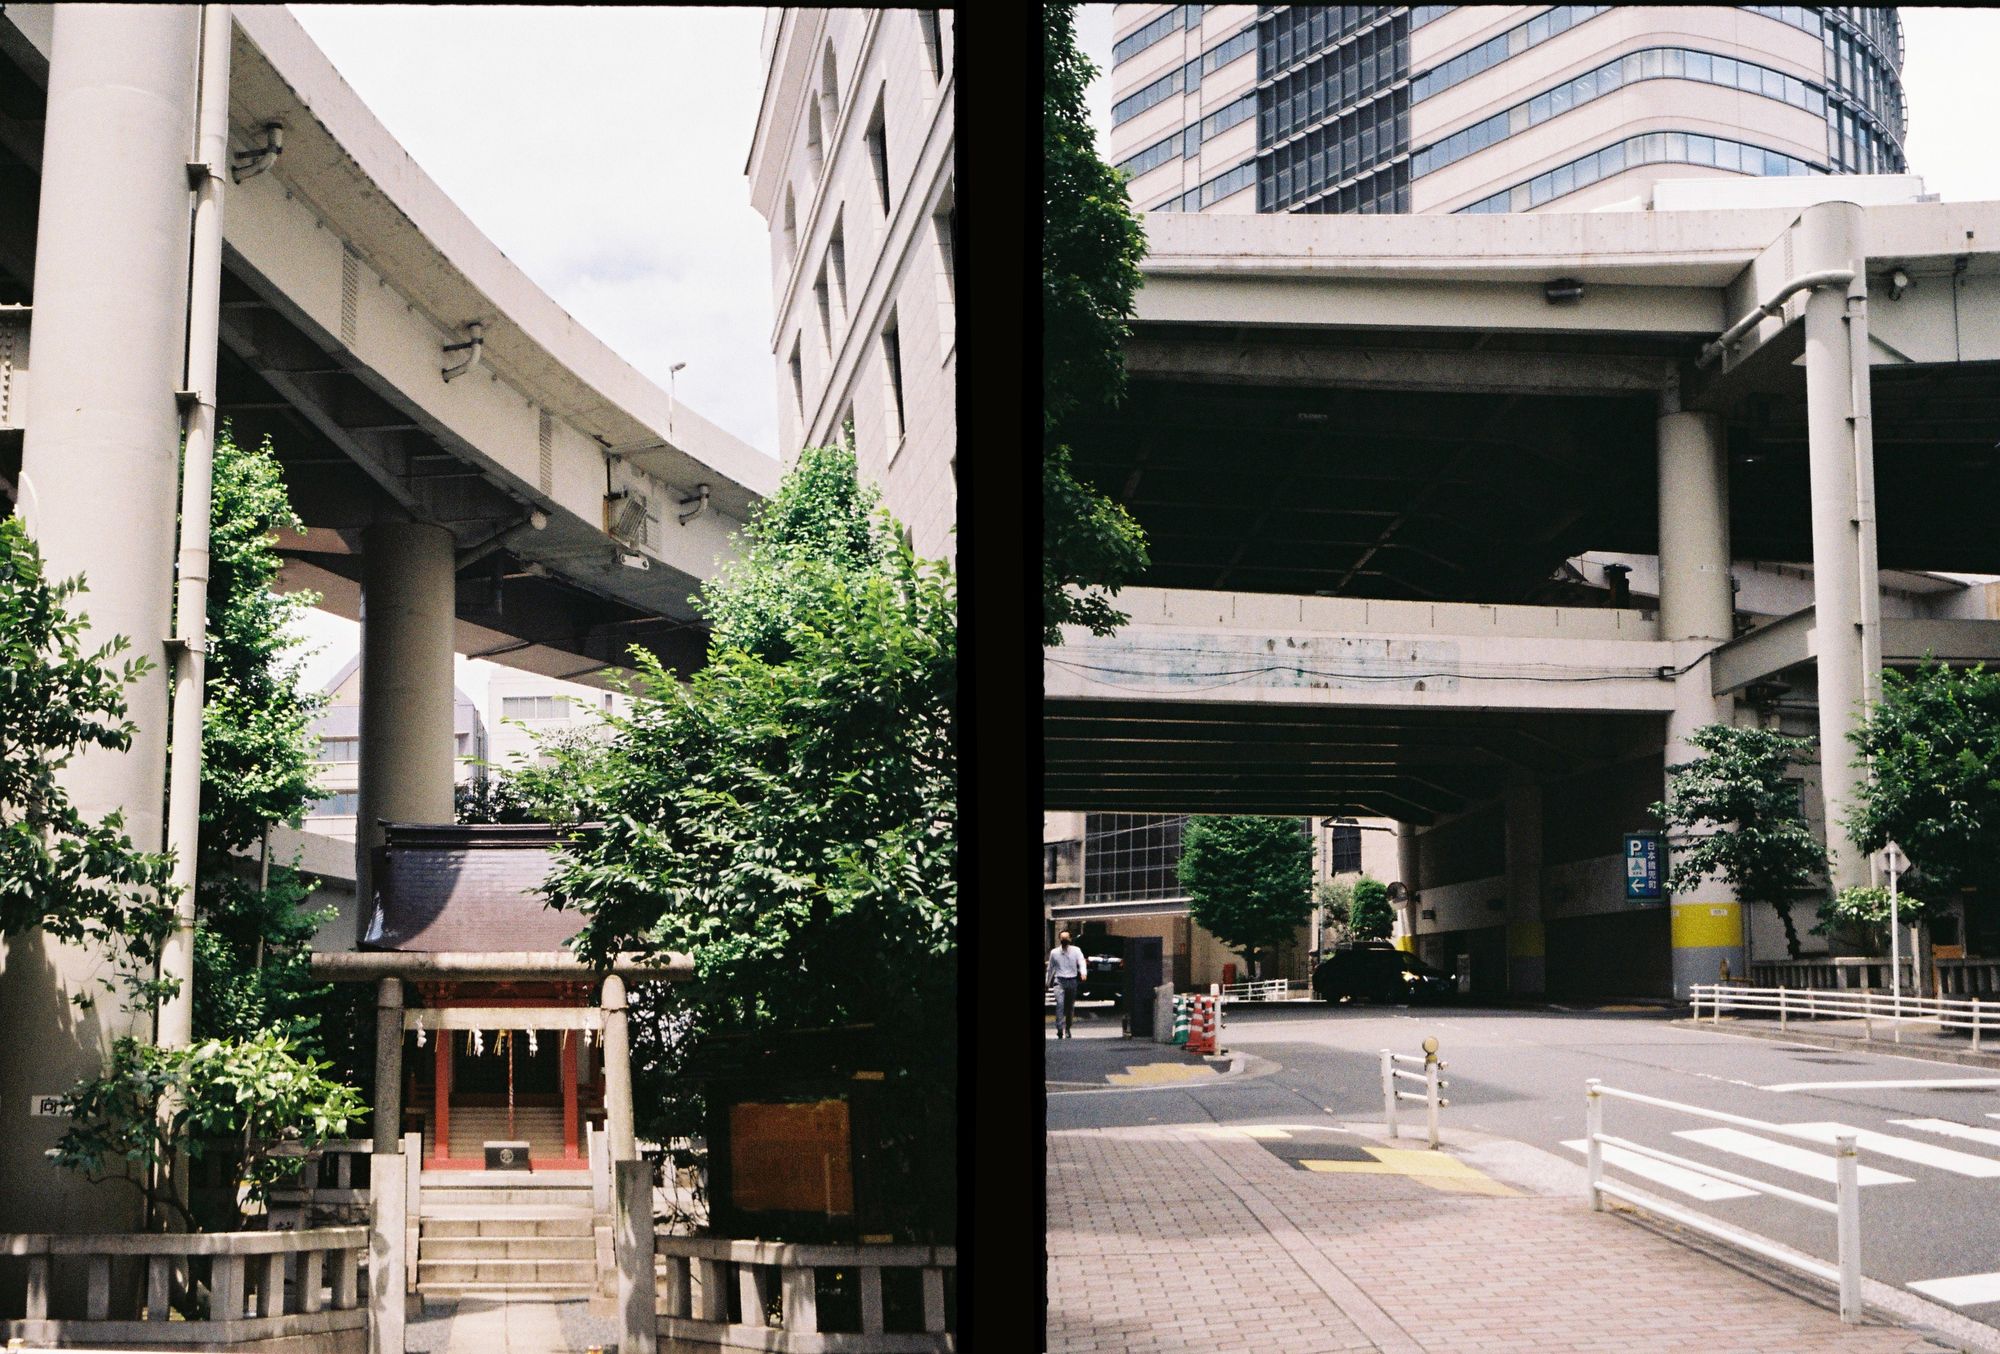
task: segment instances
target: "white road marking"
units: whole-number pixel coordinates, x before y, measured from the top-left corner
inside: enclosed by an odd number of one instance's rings
[[[2000,1078],[1940,1078],[1932,1079],[1848,1080],[1801,1082],[1766,1085],[1759,1088],[1767,1091],[1788,1092],[1839,1089],[1944,1089],[1986,1087],[2000,1088]]]
[[[1834,1122],[1788,1124],[1787,1128],[1832,1145],[1836,1136],[1848,1133],[1855,1134],[1857,1146],[1862,1152],[1887,1156],[1975,1178],[2000,1178],[2000,1160],[1974,1155],[1922,1141],[1860,1129]]]
[[[2000,1271],[1929,1280],[1909,1282],[1908,1287],[1926,1296],[1955,1307],[1962,1307],[1996,1302],[2000,1302]]]
[[[1830,1183],[1835,1181],[1835,1162],[1832,1156],[1803,1147],[1763,1138],[1737,1129],[1719,1128],[1678,1131],[1675,1136]],[[1864,1165],[1859,1167],[1858,1178],[1862,1186],[1911,1182],[1909,1178]]]
[[[1906,1119],[1889,1121],[1896,1125],[2000,1147],[2000,1130],[1986,1129],[1933,1118],[1920,1119]]]
[[[1696,1199],[1710,1201],[1734,1198],[1756,1197],[1756,1192],[1686,1168],[1648,1158],[1620,1147],[1605,1145],[1602,1149],[1604,1164],[1648,1179]],[[1566,1140],[1562,1145],[1580,1154],[1586,1153],[1586,1140]]]

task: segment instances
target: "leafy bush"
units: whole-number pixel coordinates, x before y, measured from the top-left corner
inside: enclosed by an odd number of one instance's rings
[[[1356,939],[1388,939],[1393,929],[1395,913],[1389,898],[1387,885],[1365,875],[1354,882],[1348,922],[1350,931]]]

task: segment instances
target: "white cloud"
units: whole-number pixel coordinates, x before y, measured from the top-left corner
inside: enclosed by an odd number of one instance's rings
[[[675,379],[676,397],[767,454],[776,454],[776,368],[768,345],[771,311],[768,228],[751,206],[744,170],[763,84],[759,9],[605,7],[297,5],[291,11],[369,108],[434,180],[499,247],[577,320],[664,388],[674,362],[689,364]]]

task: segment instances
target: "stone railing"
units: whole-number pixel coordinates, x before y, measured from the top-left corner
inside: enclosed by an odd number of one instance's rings
[[[0,1319],[0,1340],[21,1339],[30,1345],[173,1346],[257,1348],[261,1342],[309,1340],[311,1349],[329,1354],[358,1354],[366,1348],[368,1314],[358,1272],[370,1240],[367,1227],[335,1227],[273,1232],[113,1235],[0,1234],[0,1256],[26,1266],[25,1304],[20,1319]],[[205,1282],[211,1296],[208,1320],[176,1321],[169,1305],[171,1290]],[[78,1290],[75,1282],[59,1283],[73,1266],[82,1273],[80,1310],[55,1312],[56,1294]],[[139,1314],[112,1316],[115,1295],[127,1306],[138,1293],[137,1276],[142,1269],[145,1277]]]
[[[659,1334],[675,1348],[753,1349],[804,1354],[947,1354],[957,1348],[948,1309],[947,1279],[955,1276],[955,1248],[881,1245],[804,1245],[662,1235],[654,1243],[665,1268],[659,1279]],[[831,1280],[836,1272],[852,1287],[853,1311],[840,1314]],[[736,1296],[736,1318],[731,1317],[731,1294]]]
[[[1754,962],[1751,966],[1751,985],[1799,990],[1849,991],[1889,991],[1891,987],[1891,962],[1886,956],[1848,957]],[[1939,996],[2000,996],[2000,958],[1938,958],[1924,975],[1923,991],[1929,995],[1934,982]],[[1903,991],[1915,993],[1913,960],[1906,954],[1902,960]]]

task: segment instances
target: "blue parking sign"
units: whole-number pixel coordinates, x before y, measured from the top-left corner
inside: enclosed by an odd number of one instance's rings
[[[1664,896],[1662,876],[1662,841],[1657,833],[1634,833],[1624,835],[1625,893],[1626,901],[1661,901]]]

